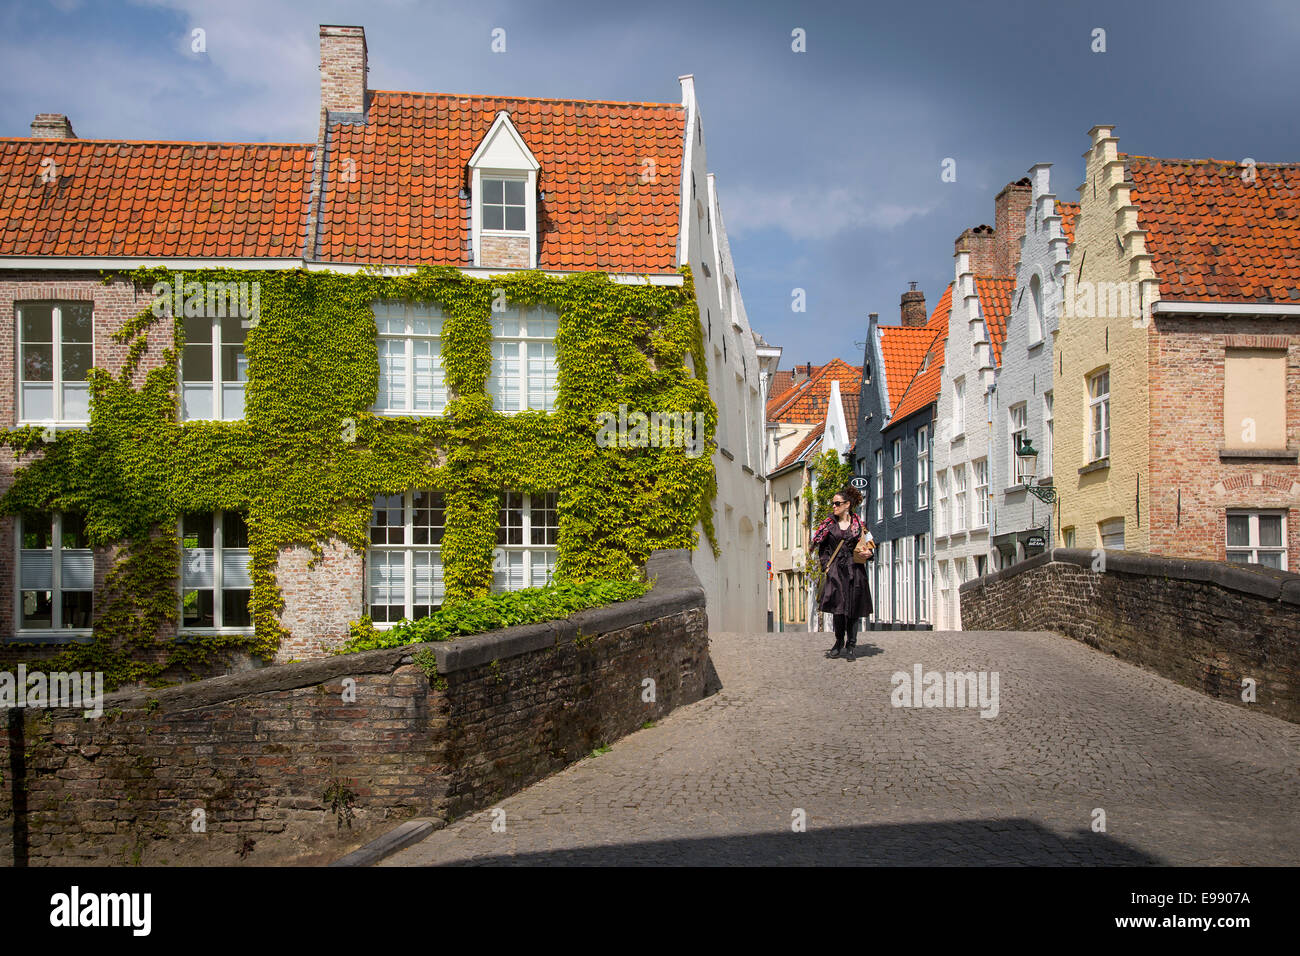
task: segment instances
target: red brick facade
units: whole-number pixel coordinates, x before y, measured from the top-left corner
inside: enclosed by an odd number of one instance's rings
[[[1241,319],[1157,316],[1150,339],[1150,488],[1142,491],[1142,501],[1149,502],[1152,551],[1163,555],[1226,561],[1226,512],[1230,509],[1286,509],[1287,571],[1300,572],[1300,465],[1293,460],[1220,457],[1224,445],[1223,422],[1225,350],[1230,347],[1286,347],[1286,429],[1288,449],[1300,449],[1300,318]]]

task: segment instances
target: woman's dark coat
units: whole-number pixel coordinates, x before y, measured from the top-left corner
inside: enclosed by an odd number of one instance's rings
[[[826,613],[844,614],[853,619],[871,614],[873,608],[865,565],[853,562],[854,547],[865,530],[857,515],[851,515],[849,529],[841,530],[833,515],[825,519],[814,534],[812,544],[816,547],[819,563],[827,578],[818,610]],[[831,568],[826,568],[840,541],[844,542]]]

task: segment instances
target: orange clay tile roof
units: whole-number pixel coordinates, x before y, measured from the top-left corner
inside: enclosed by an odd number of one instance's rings
[[[798,461],[806,459],[813,447],[821,441],[824,429],[824,422],[816,427],[796,445],[794,449],[778,464],[776,471],[786,468]]]
[[[1256,164],[1253,183],[1246,180],[1240,163],[1212,160],[1171,160],[1121,154],[1132,182],[1132,203],[1138,207],[1139,226],[1147,231],[1146,242],[1160,285],[1160,297],[1171,300],[1293,303],[1300,298],[1300,164]]]
[[[1016,281],[1014,277],[1001,277],[997,278],[976,276],[975,280],[976,288],[989,340],[992,348],[994,365],[1000,367],[1002,349],[1006,336],[1007,324],[1011,311],[1011,303]]]
[[[295,258],[302,255],[314,147],[300,144],[244,144],[22,139],[0,139],[0,256],[126,256]]]
[[[505,111],[540,165],[538,221],[538,265],[542,269],[667,273],[676,271],[685,114],[681,105],[582,101],[372,91],[366,125],[338,123],[327,132],[327,176],[316,258],[326,262],[471,265],[469,199],[460,199],[460,190],[469,186],[466,166],[499,112]],[[350,158],[355,158],[355,181],[347,182],[335,172]]]
[[[920,357],[913,375],[906,383],[902,397],[885,424],[895,420],[900,420],[936,400],[939,392],[940,376],[944,360],[944,346],[949,327],[952,285],[950,284],[934,310],[925,328],[930,334],[930,339]]]
[[[1080,204],[1076,202],[1066,202],[1056,201],[1056,212],[1061,218],[1062,230],[1068,245],[1072,246],[1074,242],[1074,228],[1080,209]]]
[[[889,406],[884,415],[887,422],[891,411],[901,399],[917,370],[921,365],[940,327],[947,329],[952,287],[950,282],[925,326],[879,326],[881,352],[884,363]]]
[[[793,378],[794,372],[791,370],[779,370],[773,374],[768,401],[769,406],[793,386]]]
[[[846,405],[847,417],[847,395],[859,396],[862,374],[861,367],[849,365],[839,358],[834,358],[831,362],[816,369],[811,378],[789,390],[769,405],[768,420],[805,424],[824,422],[832,379],[839,381],[842,402]]]

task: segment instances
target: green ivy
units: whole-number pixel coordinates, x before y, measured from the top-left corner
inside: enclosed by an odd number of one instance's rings
[[[442,549],[447,608],[486,595],[491,584],[500,492],[559,492],[558,581],[635,580],[651,550],[695,547],[698,520],[716,556],[720,553],[711,518],[716,481],[711,454],[718,413],[708,394],[703,338],[689,269],[681,286],[625,284],[593,272],[556,280],[534,271],[481,280],[449,267],[423,267],[406,276],[335,272],[143,269],[103,280],[133,282],[148,305],[114,335],[128,349],[119,374],[90,371],[91,418],[87,429],[62,431],[49,442],[35,426],[0,432],[0,441],[23,454],[12,487],[0,500],[0,514],[54,511],[82,512],[91,544],[119,547],[91,644],[72,645],[47,664],[98,665],[112,685],[156,678],[170,667],[195,668],[219,652],[241,648],[270,661],[286,634],[278,619],[284,603],[274,570],[281,549],[302,544],[318,556],[331,537],[364,550],[373,498],[417,488],[444,492],[446,507]],[[245,419],[235,422],[178,422],[178,362],[184,343],[183,318],[155,316],[151,289],[181,276],[185,282],[259,282],[259,316],[248,331]],[[238,510],[246,513],[251,564],[253,637],[166,638],[176,624],[177,524],[183,513]],[[436,304],[445,316],[440,346],[450,401],[440,417],[391,417],[372,414],[378,386],[377,332],[372,303],[386,299]],[[485,387],[491,366],[491,314],[502,293],[508,306],[543,306],[558,313],[559,374],[554,412],[495,413]],[[705,452],[694,458],[678,447],[600,448],[596,441],[598,412],[618,413],[620,404],[647,412],[705,413]],[[172,344],[141,379],[150,328],[170,322]]]

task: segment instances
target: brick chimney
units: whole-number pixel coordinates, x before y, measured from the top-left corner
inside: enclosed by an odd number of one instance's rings
[[[36,115],[30,127],[32,137],[44,139],[71,140],[76,138],[74,131],[67,116],[62,114],[46,113],[41,113]]]
[[[901,324],[906,327],[913,327],[924,326],[927,321],[927,312],[924,294],[916,289],[917,282],[913,281],[909,283],[910,289],[902,294],[900,302]]]
[[[977,276],[995,276],[1001,274],[996,271],[997,261],[997,244],[994,229],[986,224],[965,230],[955,241],[955,253],[968,252],[970,256],[970,271]]]
[[[995,199],[996,271],[991,275],[1004,276],[1014,276],[1020,259],[1020,241],[1025,232],[1026,218],[1032,199],[1032,184],[1028,176],[1004,187]]]
[[[321,108],[333,112],[364,114],[366,108],[367,49],[364,26],[320,25]]]

